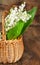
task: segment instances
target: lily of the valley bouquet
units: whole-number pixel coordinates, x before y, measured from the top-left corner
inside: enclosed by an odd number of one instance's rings
[[[22,5],[21,3],[21,7],[20,5],[17,9],[17,7],[13,8],[14,7],[11,8],[8,15],[6,16],[5,21],[5,25],[6,35],[6,39],[15,39],[22,35],[26,28],[30,27],[29,26],[32,22],[34,18],[37,8],[35,7],[28,11],[27,11],[23,8],[25,8],[25,1]]]

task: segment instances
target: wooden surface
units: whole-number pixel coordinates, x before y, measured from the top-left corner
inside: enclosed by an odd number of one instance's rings
[[[25,48],[24,53],[21,59],[17,62],[13,64],[9,64],[12,65],[40,65],[40,0],[24,0],[23,1],[27,1],[25,2],[27,3],[26,6],[27,11],[28,10],[32,8],[33,6],[37,6],[38,8],[38,10],[35,17],[34,21],[30,27],[29,26],[28,31],[27,28],[23,35],[24,46]],[[22,0],[20,0],[20,1],[18,0],[17,1],[13,0],[12,2],[10,1],[11,2],[8,1],[8,3],[7,3],[6,2],[8,0],[5,1],[5,2],[2,3],[3,4],[4,4],[4,5],[1,5],[0,6],[0,10],[2,10],[3,12],[3,10],[8,8],[10,5],[14,3],[15,4],[19,5],[20,3],[21,2],[22,2]],[[0,64],[1,65],[10,65],[8,64]],[[5,4],[5,3],[7,4],[6,5]]]

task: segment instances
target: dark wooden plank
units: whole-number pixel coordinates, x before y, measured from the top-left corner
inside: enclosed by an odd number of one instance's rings
[[[25,48],[23,56],[19,61],[13,64],[10,64],[11,65],[40,65],[40,0],[4,0],[0,5],[0,10],[3,10],[1,11],[8,9],[12,4],[16,4],[17,6],[24,1],[26,1],[26,9],[28,10],[35,6],[39,7],[38,8],[35,18],[33,23],[28,29],[27,31],[27,28],[23,35],[24,46]],[[4,64],[0,64],[1,65],[6,65]],[[9,65],[9,64],[5,64],[8,65]],[[1,21],[1,17],[0,19]],[[2,4],[4,5],[1,5]],[[2,14],[2,13],[1,12],[1,14]],[[0,27],[0,29],[1,29],[1,28]]]
[[[27,46],[31,51],[32,51],[38,55],[40,59],[40,27],[39,26],[37,27],[31,27],[27,30],[25,32],[23,37],[24,39],[25,51]]]

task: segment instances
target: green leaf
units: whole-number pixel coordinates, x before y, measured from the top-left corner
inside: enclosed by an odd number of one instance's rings
[[[7,32],[7,36],[6,34],[7,38],[8,39],[13,39],[17,38],[20,34],[23,28],[24,24],[25,23],[21,20],[19,20],[16,25],[16,26],[12,28],[8,31]]]
[[[23,34],[24,30],[25,32],[26,26],[28,28],[31,23],[32,23],[36,13],[37,9],[35,6],[34,8],[27,12],[31,15],[31,18],[25,23],[21,20],[17,22],[16,26],[12,28],[8,31],[7,32],[7,36],[6,34],[7,38],[8,39],[14,39],[18,37]]]
[[[25,23],[23,28],[21,32],[21,34],[25,31],[26,27],[27,29],[33,21],[34,18],[37,10],[37,7],[33,7],[32,9],[27,12],[31,15],[31,18]]]

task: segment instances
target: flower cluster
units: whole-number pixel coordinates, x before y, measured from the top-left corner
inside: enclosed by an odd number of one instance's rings
[[[11,28],[16,25],[16,23],[21,19],[22,20],[24,20],[22,21],[26,23],[28,19],[29,20],[31,17],[32,16],[28,14],[26,10],[24,10],[25,5],[25,1],[22,5],[21,3],[21,7],[20,5],[18,9],[16,6],[13,10],[13,8],[10,9],[10,12],[5,19],[5,28],[7,32],[10,28]]]

